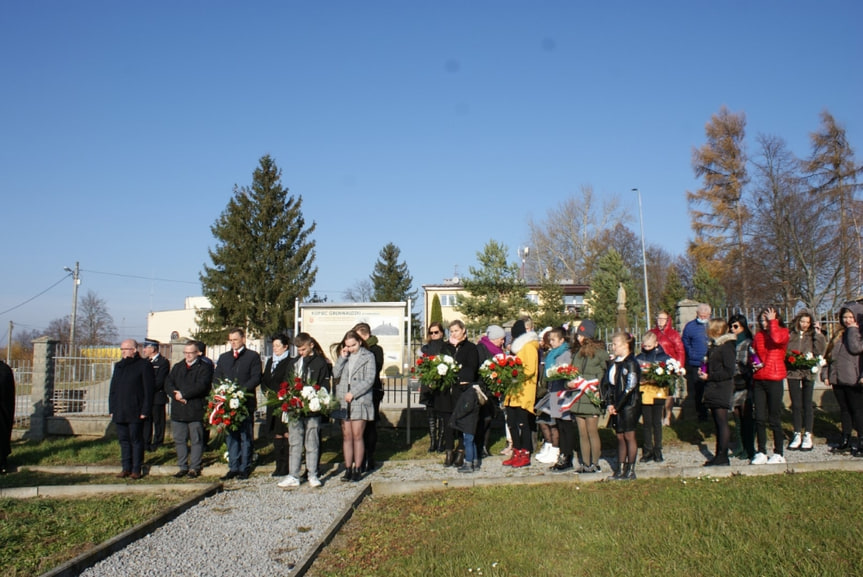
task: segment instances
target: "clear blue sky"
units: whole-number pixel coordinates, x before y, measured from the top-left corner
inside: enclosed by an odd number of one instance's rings
[[[17,1],[0,3],[0,183],[3,272],[0,313],[62,281],[37,299],[0,316],[0,344],[9,322],[35,330],[70,312],[72,283],[62,268],[81,261],[82,294],[90,289],[106,300],[122,336],[145,337],[147,311],[182,308],[184,296],[200,295],[198,275],[214,242],[209,229],[226,205],[234,185],[247,185],[261,155],[271,154],[283,171],[283,183],[303,199],[304,217],[317,222],[317,292],[337,302],[345,289],[368,277],[382,247],[390,241],[400,247],[418,289],[474,267],[477,253],[492,238],[505,243],[513,253],[528,240],[527,217],[538,219],[587,184],[600,195],[621,194],[632,207],[632,230],[639,233],[634,186],[643,191],[646,240],[682,254],[691,235],[684,192],[698,187],[690,163],[692,149],[704,143],[704,125],[721,106],[746,113],[749,150],[759,133],[782,136],[797,155],[806,156],[821,110],[828,109],[846,129],[859,158],[863,142],[862,3],[856,1],[662,2],[491,1],[249,1]]]

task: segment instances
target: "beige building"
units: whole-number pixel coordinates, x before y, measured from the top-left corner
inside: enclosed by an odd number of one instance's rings
[[[147,323],[147,337],[164,342],[190,339],[198,330],[197,315],[199,310],[212,308],[211,304],[205,296],[185,297],[185,304],[183,309],[149,312]]]
[[[461,319],[463,315],[455,310],[459,295],[464,294],[465,290],[459,278],[445,279],[443,283],[438,285],[423,285],[424,299],[424,310],[423,327],[427,327],[430,321],[432,303],[435,295],[439,297],[444,324],[456,319]],[[581,316],[585,303],[584,298],[589,289],[587,285],[574,284],[570,281],[565,281],[561,283],[563,290],[563,299],[560,304],[562,312],[566,312],[574,316]],[[539,296],[540,284],[528,284],[528,299],[538,305],[542,304]]]

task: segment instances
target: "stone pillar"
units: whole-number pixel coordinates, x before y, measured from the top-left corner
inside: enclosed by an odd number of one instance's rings
[[[693,300],[685,299],[677,302],[677,313],[676,318],[677,324],[675,328],[678,332],[682,332],[685,325],[690,321],[695,319],[697,315],[696,313],[699,302]]]
[[[34,346],[33,363],[33,374],[31,398],[32,402],[29,437],[35,440],[44,440],[47,430],[47,418],[53,415],[53,406],[52,402],[55,380],[55,358],[59,341],[43,336],[32,341]]]

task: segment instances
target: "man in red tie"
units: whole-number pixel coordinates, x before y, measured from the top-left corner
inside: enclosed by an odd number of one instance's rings
[[[254,432],[254,422],[257,403],[256,398],[256,388],[260,383],[262,371],[261,359],[258,353],[245,347],[245,332],[239,328],[232,328],[229,333],[229,342],[232,349],[219,356],[213,380],[225,379],[235,381],[248,395],[247,405],[250,416],[243,422],[238,431],[229,431],[226,437],[229,459],[229,472],[220,479],[229,480],[234,478],[247,479],[251,472]]]
[[[184,362],[175,363],[165,383],[165,392],[171,399],[171,408],[172,434],[176,448],[179,471],[174,477],[180,478],[186,476],[194,478],[201,474],[203,448],[204,444],[203,425],[207,396],[210,390],[213,373],[213,366],[199,360],[197,345],[193,342],[187,342],[183,349]]]

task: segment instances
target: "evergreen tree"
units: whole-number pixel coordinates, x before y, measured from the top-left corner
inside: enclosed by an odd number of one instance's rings
[[[430,323],[433,322],[438,322],[443,323],[442,310],[439,296],[438,294],[434,294],[431,305],[431,310],[429,318]]]
[[[627,321],[630,327],[635,327],[635,321],[642,313],[643,308],[640,299],[631,271],[627,268],[620,254],[615,249],[610,249],[597,261],[597,267],[591,280],[591,288],[586,299],[590,309],[591,318],[601,327],[611,328],[616,326],[617,314],[617,297],[619,285],[622,283],[627,295],[626,307],[627,311]]]
[[[677,267],[673,264],[668,267],[666,277],[664,289],[660,296],[657,312],[663,310],[673,317],[676,313],[677,304],[682,300],[686,298],[686,290],[682,283],[680,275]]]
[[[694,292],[692,297],[700,303],[705,303],[710,304],[712,308],[721,308],[726,301],[725,291],[720,281],[706,267],[700,266],[697,269],[693,278]]]
[[[316,277],[314,242],[310,237],[316,223],[307,226],[301,210],[302,197],[293,197],[281,183],[281,171],[269,154],[260,159],[249,187],[234,187],[234,195],[211,229],[217,241],[217,248],[209,250],[212,266],[205,265],[200,277],[204,294],[209,298],[213,308],[201,311],[199,318],[200,331],[197,338],[210,344],[225,342],[228,328],[236,326],[247,330],[254,336],[267,336],[292,326],[295,300],[307,297]]]
[[[378,260],[375,264],[373,273],[370,277],[373,289],[373,302],[405,302],[409,299],[415,302],[417,293],[411,290],[413,280],[405,262],[399,263],[400,249],[392,243],[387,243],[380,252]]]
[[[567,320],[563,300],[564,292],[559,280],[550,275],[542,278],[539,289],[539,312],[535,324],[539,327],[543,327],[550,326],[554,328],[560,326]]]
[[[460,295],[455,310],[463,315],[463,320],[470,331],[483,331],[491,324],[502,324],[508,321],[517,319],[521,314],[533,312],[535,306],[527,299],[528,287],[520,277],[520,269],[518,263],[507,263],[507,246],[492,240],[487,243],[482,252],[477,253],[480,268],[469,267],[469,278],[463,279],[464,294]]]

